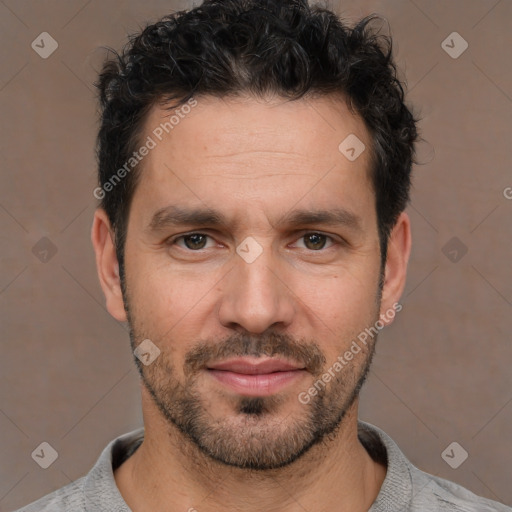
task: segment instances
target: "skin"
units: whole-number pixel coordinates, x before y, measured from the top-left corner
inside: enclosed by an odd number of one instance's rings
[[[162,352],[151,365],[138,364],[143,377],[141,388],[145,438],[138,451],[115,471],[115,481],[125,501],[134,512],[155,510],[212,512],[222,510],[293,512],[307,510],[366,511],[376,499],[387,469],[373,461],[357,437],[357,387],[370,360],[375,339],[326,386],[319,410],[343,419],[328,435],[292,460],[270,469],[248,469],[214,458],[182,432],[162,410],[167,406],[179,421],[184,414],[176,400],[196,395],[203,425],[213,429],[211,444],[228,447],[224,457],[268,461],[269,453],[260,453],[262,446],[285,447],[289,456],[305,438],[298,435],[296,445],[289,440],[311,421],[316,398],[306,405],[297,400],[299,393],[307,390],[346,351],[358,334],[378,320],[393,308],[403,292],[411,243],[409,216],[402,212],[390,236],[382,292],[379,298],[380,257],[374,194],[369,178],[371,139],[363,121],[349,111],[342,99],[331,97],[298,100],[200,97],[197,105],[143,160],[142,176],[134,195],[129,218],[125,250],[126,294],[123,300],[111,226],[103,209],[96,210],[92,232],[99,276],[109,312],[119,321],[130,321],[134,347],[148,337]],[[260,355],[291,356],[301,342],[308,354],[322,355],[317,366],[306,360],[300,361],[310,369],[263,402],[261,415],[241,411],[243,397],[212,378],[204,366],[192,372],[186,358],[196,349],[209,356],[231,355],[240,347],[243,336]],[[208,207],[223,213],[230,223],[213,229],[206,225],[168,226],[156,231],[147,228],[155,212],[169,205]],[[282,216],[295,208],[332,209],[342,207],[358,217],[360,226],[313,224],[289,227],[281,222]],[[368,148],[352,163],[338,151],[338,144],[353,132]],[[249,264],[235,250],[248,236],[256,239],[263,252]],[[144,139],[169,113],[155,106],[146,120]],[[198,251],[190,239],[172,242],[178,235],[206,233],[206,246]],[[314,232],[332,238],[309,239]]]

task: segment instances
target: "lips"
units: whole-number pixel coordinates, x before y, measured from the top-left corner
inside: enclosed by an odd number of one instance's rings
[[[207,367],[208,373],[223,386],[238,394],[246,396],[268,396],[276,393],[305,375],[306,371],[305,367],[282,359],[270,358],[266,359],[243,357],[212,364]]]
[[[210,369],[228,371],[241,374],[252,375],[256,375],[267,374],[277,372],[299,370],[304,369],[304,367],[282,360],[274,358],[261,360],[262,359],[242,358],[238,358],[214,364],[208,367]]]

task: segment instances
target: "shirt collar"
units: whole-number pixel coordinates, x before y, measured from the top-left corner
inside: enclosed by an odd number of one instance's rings
[[[376,500],[368,512],[396,512],[407,508],[410,503],[413,489],[410,468],[410,463],[392,439],[383,431],[375,426],[363,421],[358,421],[358,437],[372,458],[387,465],[387,473]],[[140,445],[144,437],[144,427],[123,435],[113,440],[105,447],[93,468],[85,477],[83,490],[86,509],[91,512],[103,512],[102,503],[108,503],[112,512],[130,512],[117,487],[114,476],[114,470],[122,464]]]

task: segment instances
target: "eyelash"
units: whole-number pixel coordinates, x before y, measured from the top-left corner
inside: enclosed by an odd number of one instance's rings
[[[319,253],[324,252],[332,248],[337,245],[342,245],[345,243],[341,240],[337,240],[333,237],[324,233],[315,231],[308,231],[302,233],[300,237],[297,240],[301,239],[309,235],[315,234],[324,237],[332,242],[331,246],[317,250],[308,250],[306,247],[305,249],[312,253]],[[210,235],[202,232],[190,232],[173,238],[169,238],[166,242],[166,245],[171,246],[176,245],[178,241],[194,235],[202,235],[212,239],[214,238]],[[187,248],[179,247],[187,252],[196,253],[200,253],[207,249],[192,250]]]

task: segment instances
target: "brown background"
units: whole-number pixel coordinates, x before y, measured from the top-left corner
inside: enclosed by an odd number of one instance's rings
[[[413,0],[350,1],[328,3],[351,22],[373,11],[385,16],[392,30],[398,63],[408,80],[408,98],[422,118],[423,143],[419,147],[420,166],[416,166],[412,205],[408,208],[413,224],[413,250],[403,309],[395,323],[381,334],[373,370],[362,395],[361,418],[377,425],[391,435],[414,464],[431,473],[459,482],[477,493],[512,505],[511,469],[512,447],[511,307],[512,303],[512,200],[505,199],[504,190],[512,185],[510,138],[512,103],[512,0]],[[0,189],[1,275],[0,511],[12,510],[72,481],[88,471],[109,439],[142,425],[137,377],[125,328],[108,315],[97,279],[89,234],[94,207],[95,165],[93,146],[98,121],[92,84],[104,53],[102,45],[120,48],[127,32],[136,31],[144,22],[192,4],[172,1],[4,0],[0,2],[0,100],[2,116],[0,143],[1,185]],[[44,440],[59,452],[57,461],[44,471],[31,459],[31,452]],[[470,456],[456,471],[447,465],[440,454],[454,440],[466,449]],[[440,45],[453,30],[461,34],[470,46],[457,60],[450,57]],[[54,54],[43,60],[31,47],[32,41],[45,30],[60,44]],[[445,244],[454,236],[469,251],[456,263]]]

